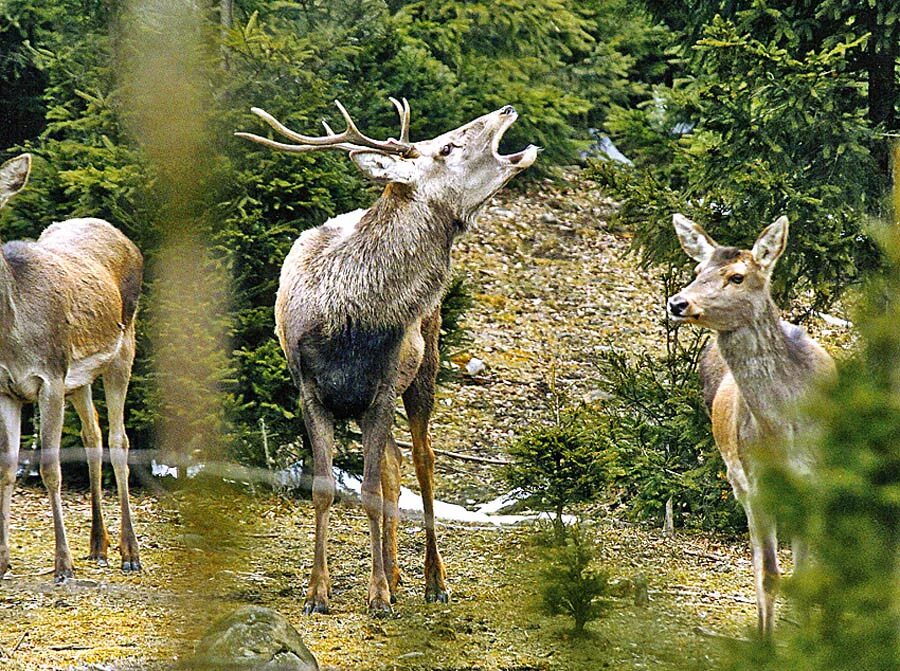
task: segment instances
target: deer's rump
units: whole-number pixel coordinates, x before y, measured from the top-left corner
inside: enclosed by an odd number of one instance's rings
[[[348,324],[336,332],[326,334],[317,331],[305,334],[296,344],[294,355],[291,359],[299,364],[300,371],[295,371],[295,377],[313,381],[319,401],[338,419],[359,418],[372,404],[384,379],[385,362],[397,361],[405,329],[364,327]]]

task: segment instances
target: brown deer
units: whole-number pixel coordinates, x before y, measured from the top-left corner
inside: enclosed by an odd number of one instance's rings
[[[747,516],[750,533],[760,634],[770,637],[774,623],[775,595],[780,572],[777,556],[776,523],[758,499],[760,465],[759,445],[774,446],[775,455],[799,475],[809,476],[814,466],[814,456],[793,442],[801,426],[791,410],[816,381],[834,374],[834,364],[829,354],[801,328],[783,321],[771,297],[770,278],[775,264],[787,245],[788,219],[782,216],[761,233],[751,251],[718,245],[700,226],[677,213],[672,220],[683,250],[698,263],[694,282],[668,300],[668,316],[677,323],[691,323],[714,330],[718,334],[701,359],[700,372],[705,398],[711,412],[714,437],[726,465],[730,483]],[[798,538],[793,543],[795,568],[803,565],[805,549]]]
[[[391,435],[396,399],[401,393],[413,440],[413,458],[423,500],[426,535],[425,566],[425,600],[445,602],[450,598],[434,529],[433,496],[434,457],[429,431],[438,366],[439,304],[449,276],[451,243],[473,220],[482,205],[510,179],[535,161],[538,151],[534,145],[510,156],[497,151],[502,136],[518,116],[509,105],[435,138],[413,143],[409,139],[409,105],[392,99],[401,119],[400,138],[381,141],[362,135],[342,105],[335,101],[348,127],[337,135],[325,124],[326,136],[312,137],[293,132],[265,112],[254,107],[253,112],[296,145],[244,133],[238,135],[281,151],[344,150],[367,177],[387,185],[379,199],[368,209],[346,213],[300,235],[283,265],[275,309],[276,331],[299,391],[305,423],[313,446],[313,501],[316,513],[315,559],[305,605],[306,613],[328,613],[330,585],[326,556],[328,513],[334,494],[332,455],[335,420],[357,419],[363,434],[364,465],[362,501],[369,519],[372,566],[367,603],[372,614],[390,613],[400,578],[397,562],[397,526],[401,455]]]
[[[92,517],[89,559],[105,566],[109,541],[101,510],[102,437],[92,398],[91,383],[103,376],[110,425],[109,444],[121,509],[120,549],[123,571],[140,570],[138,544],[132,527],[128,487],[128,443],[124,423],[124,406],[135,350],[135,316],[142,279],[142,256],[133,243],[110,224],[99,219],[83,218],[56,223],[45,229],[37,242],[9,241],[0,251],[0,408],[0,577],[9,569],[9,519],[19,451],[21,410],[24,403],[37,403],[40,415],[40,474],[49,494],[55,530],[55,581],[62,582],[74,574],[64,526],[61,496],[60,445],[66,397],[70,399],[80,418],[90,477]],[[0,166],[0,206],[26,185],[32,158],[25,153]]]

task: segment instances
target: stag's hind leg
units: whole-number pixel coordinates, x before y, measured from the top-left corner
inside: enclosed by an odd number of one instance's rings
[[[99,566],[107,566],[109,538],[103,519],[102,507],[102,435],[97,413],[92,400],[92,390],[90,385],[86,385],[72,392],[70,399],[79,417],[81,424],[81,435],[88,462],[91,496],[92,520],[88,560],[96,562]]]
[[[426,543],[425,558],[426,602],[448,602],[450,593],[446,583],[444,566],[437,545],[434,518],[434,453],[432,449],[429,428],[430,417],[433,410],[436,379],[439,363],[438,340],[440,328],[440,312],[437,308],[434,313],[422,321],[422,332],[425,343],[425,351],[416,377],[403,394],[403,398],[413,442],[413,459],[423,502]]]
[[[124,416],[125,402],[129,383],[134,352],[133,329],[132,337],[124,349],[121,358],[112,364],[103,376],[109,422],[109,444],[110,458],[116,481],[121,518],[119,548],[122,562],[121,569],[128,572],[141,570],[138,542],[133,528],[130,505],[128,452],[129,442],[125,427]]]
[[[402,456],[392,436],[387,441],[382,461],[381,478],[383,499],[382,548],[384,568],[387,577],[391,603],[395,603],[397,591],[401,576],[398,564],[398,545],[397,536],[399,524],[399,500]]]
[[[11,499],[15,483],[20,443],[21,417],[21,403],[14,398],[4,395],[0,395],[0,579],[8,570],[10,565],[9,558],[9,527],[10,521]]]
[[[317,400],[313,388],[301,387],[301,396],[304,422],[312,444],[313,460],[313,473],[312,496],[316,517],[314,563],[308,587],[304,610],[305,614],[321,613],[326,615],[329,611],[330,581],[327,560],[327,541],[329,513],[334,498],[335,484],[332,466],[332,460],[334,433],[334,422],[330,414]]]

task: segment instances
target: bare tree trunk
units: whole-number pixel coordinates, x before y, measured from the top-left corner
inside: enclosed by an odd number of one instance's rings
[[[220,17],[221,35],[222,43],[221,47],[222,59],[222,66],[225,71],[229,70],[229,55],[228,50],[225,44],[225,39],[233,24],[233,20],[234,0],[220,0],[219,5]]]
[[[665,536],[670,537],[674,537],[674,521],[673,502],[673,498],[671,495],[667,500],[665,506],[665,518],[663,531]]]

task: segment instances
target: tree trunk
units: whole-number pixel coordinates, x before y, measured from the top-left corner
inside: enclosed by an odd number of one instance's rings
[[[889,29],[879,24],[874,8],[864,12],[864,25],[871,34],[864,59],[868,82],[868,117],[873,125],[881,125],[883,130],[889,132],[897,130],[896,107],[897,103],[896,64],[900,49],[894,40],[886,39],[884,32]],[[876,144],[874,154],[882,175],[889,177],[890,163],[890,147],[888,142]]]
[[[219,5],[220,17],[221,35],[222,43],[221,47],[222,61],[222,66],[225,71],[229,70],[229,54],[224,42],[227,34],[231,29],[233,25],[233,18],[234,0],[220,0]]]
[[[670,537],[674,537],[674,522],[673,499],[671,495],[667,500],[665,506],[665,518],[663,531],[665,536]]]

